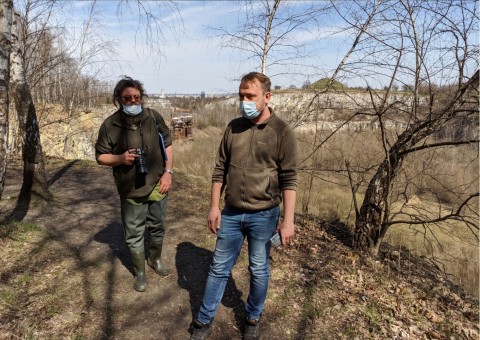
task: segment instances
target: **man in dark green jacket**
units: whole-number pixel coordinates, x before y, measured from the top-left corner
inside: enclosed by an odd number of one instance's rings
[[[278,229],[282,244],[287,245],[294,237],[294,213],[297,181],[296,166],[296,141],[292,130],[286,123],[276,116],[268,105],[271,95],[269,77],[253,71],[242,78],[239,89],[240,109],[242,117],[232,120],[226,129],[220,147],[212,179],[211,200],[208,218],[208,227],[217,237],[213,260],[208,277],[202,304],[196,319],[191,339],[205,339],[210,335],[212,322],[224,292],[226,284],[246,237],[248,242],[250,281],[250,289],[245,308],[246,318],[245,322],[244,339],[258,339],[260,335],[260,320],[267,294],[270,273],[269,268],[270,239]],[[284,218],[278,225],[279,215],[279,206],[283,198]],[[225,208],[220,212],[220,197],[225,187]]]
[[[121,200],[121,213],[124,229],[125,240],[129,248],[135,275],[134,289],[142,293],[146,289],[144,235],[146,227],[150,235],[148,263],[159,275],[166,275],[170,272],[161,260],[161,255],[165,230],[165,223],[167,204],[167,195],[172,182],[173,153],[171,136],[169,130],[160,114],[156,111],[143,106],[143,100],[145,93],[142,83],[129,77],[125,77],[118,82],[114,90],[113,98],[114,104],[121,107],[103,122],[100,128],[96,144],[96,159],[99,164],[112,167],[114,179]]]

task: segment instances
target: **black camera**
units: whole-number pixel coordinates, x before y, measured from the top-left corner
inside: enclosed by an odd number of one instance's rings
[[[148,172],[146,158],[147,153],[146,149],[138,148],[134,149],[131,153],[137,154],[139,157],[138,156],[135,160],[136,171],[136,174],[147,174]]]

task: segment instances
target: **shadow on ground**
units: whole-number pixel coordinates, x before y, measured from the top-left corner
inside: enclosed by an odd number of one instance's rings
[[[201,305],[210,266],[213,256],[213,252],[196,246],[190,242],[183,242],[178,245],[175,260],[178,278],[178,285],[189,292],[189,298],[191,307],[192,319],[196,317]],[[244,317],[244,309],[245,305],[241,298],[243,293],[236,286],[234,279],[230,276],[227,283],[221,303],[226,307],[234,310],[237,327],[241,328]]]
[[[112,222],[94,236],[94,240],[101,243],[107,244],[110,248],[112,252],[112,256],[117,258],[121,261],[122,265],[126,267],[133,275],[133,265],[130,259],[129,251],[127,246],[124,240],[123,227],[122,223],[116,222]]]

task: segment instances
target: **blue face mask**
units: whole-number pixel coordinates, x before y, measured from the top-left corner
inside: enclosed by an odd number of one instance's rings
[[[122,104],[124,113],[130,116],[136,116],[142,112],[142,106],[141,104],[137,105],[124,105]]]
[[[240,110],[242,114],[243,117],[251,120],[257,118],[263,110],[263,107],[259,112],[256,108],[256,102],[249,102],[241,101],[240,104]]]

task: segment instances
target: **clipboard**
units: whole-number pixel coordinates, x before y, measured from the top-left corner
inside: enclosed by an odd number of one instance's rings
[[[165,144],[163,136],[160,131],[158,132],[159,138],[160,143],[161,151],[164,161],[164,163],[168,160],[168,156],[167,156]]]

